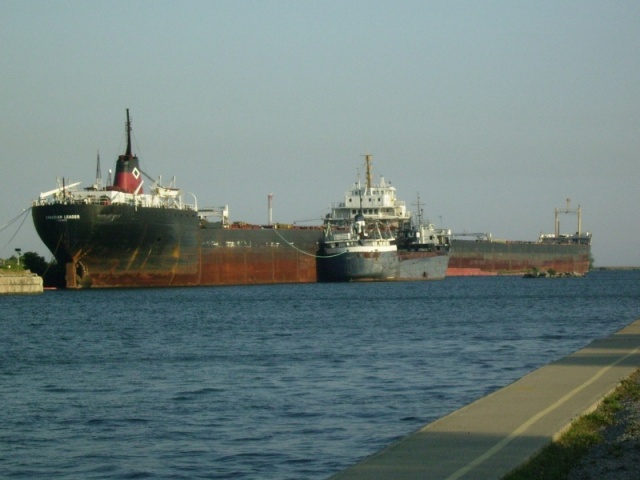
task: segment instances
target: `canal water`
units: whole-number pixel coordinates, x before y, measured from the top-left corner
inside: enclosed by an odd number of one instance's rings
[[[323,479],[442,416],[600,338],[613,333],[640,317],[640,271],[595,271],[585,278],[527,279],[516,277],[448,278],[443,281],[410,283],[324,284],[202,288],[54,291],[31,297],[0,297],[0,464],[5,478],[118,478]]]

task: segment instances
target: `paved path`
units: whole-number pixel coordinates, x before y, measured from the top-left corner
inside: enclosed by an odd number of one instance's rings
[[[625,378],[640,367],[640,319],[613,335],[596,341],[575,353],[535,371],[508,386],[470,404],[424,427],[416,432],[333,477],[334,480],[379,479],[405,480],[412,479],[428,480],[433,479],[498,479],[527,460],[566,428],[577,417],[592,409]]]

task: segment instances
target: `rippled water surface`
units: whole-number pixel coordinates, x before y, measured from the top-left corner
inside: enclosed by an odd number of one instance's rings
[[[594,339],[611,334],[640,317],[640,271],[611,271],[574,279],[525,279],[517,277],[458,278],[422,283],[327,284],[177,289],[58,291],[32,297],[0,297],[0,462],[4,476],[20,478],[153,478],[324,479],[427,423],[509,383],[532,370],[579,349]]]

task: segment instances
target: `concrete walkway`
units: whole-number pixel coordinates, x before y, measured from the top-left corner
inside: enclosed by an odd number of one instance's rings
[[[591,410],[624,379],[640,367],[640,319],[615,334],[593,342],[575,353],[535,371],[508,386],[470,404],[434,422],[352,467],[332,477],[337,480],[374,479],[418,479],[422,480],[439,479],[498,479],[526,461],[566,428],[577,417]]]

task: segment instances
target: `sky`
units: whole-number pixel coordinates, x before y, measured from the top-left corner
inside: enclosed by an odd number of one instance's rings
[[[268,223],[268,193],[273,193],[273,221],[284,223],[317,224],[357,178],[363,178],[363,154],[372,154],[374,177],[383,176],[414,211],[419,196],[426,218],[455,232],[487,232],[497,239],[533,240],[554,230],[554,208],[582,207],[582,228],[592,233],[595,266],[640,266],[640,162],[640,56],[640,3],[636,1],[375,1],[266,1],[74,1],[0,0],[0,229],[0,257],[10,257],[17,247],[52,259],[35,232],[28,208],[41,192],[56,188],[58,178],[88,186],[95,182],[96,157],[99,150],[103,179],[125,147],[125,111],[130,108],[135,150],[146,173],[176,182],[201,207],[228,205],[231,221]],[[562,215],[561,233],[577,231],[576,215]]]

